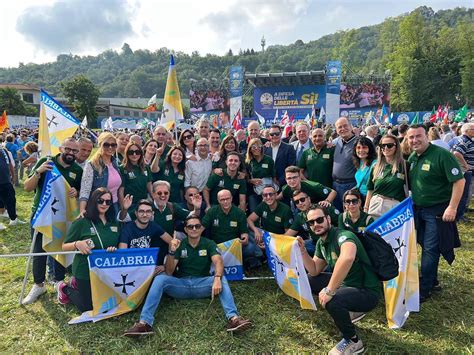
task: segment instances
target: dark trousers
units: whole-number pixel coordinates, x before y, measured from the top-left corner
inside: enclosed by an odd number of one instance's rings
[[[84,280],[76,278],[77,289],[73,288],[68,285],[63,288],[63,292],[67,295],[73,304],[82,312],[92,310],[93,307],[92,302],[90,280]]]
[[[33,275],[34,280],[35,284],[40,284],[45,281],[46,275],[47,256],[34,256],[32,265]],[[54,259],[54,276],[55,280],[60,281],[64,280],[65,274],[65,268],[58,262]],[[45,252],[42,246],[42,241],[43,237],[42,233],[38,233],[34,244],[33,253],[43,253]],[[31,235],[33,238],[34,231],[31,227]]]
[[[16,209],[16,197],[14,188],[12,184],[11,183],[7,183],[5,184],[0,184],[0,200],[4,203],[2,204],[4,205],[0,207],[6,208],[9,216],[10,220],[14,220],[17,218]]]
[[[466,211],[469,206],[468,204],[469,200],[469,192],[471,184],[472,178],[472,172],[467,170],[464,174],[465,184],[462,196],[458,206],[457,217],[456,215],[456,220],[458,220],[463,217]]]
[[[333,319],[337,327],[341,332],[343,337],[348,340],[356,336],[356,332],[355,327],[350,318],[349,312],[369,312],[377,306],[380,297],[374,292],[367,289],[351,287],[340,287],[330,301],[324,306]],[[324,272],[317,276],[312,276],[308,275],[311,288],[313,293],[318,294],[322,289],[328,285],[332,274]]]

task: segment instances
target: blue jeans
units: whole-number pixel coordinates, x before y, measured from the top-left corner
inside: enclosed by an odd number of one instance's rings
[[[467,170],[464,174],[465,184],[462,196],[458,206],[458,209],[456,219],[457,220],[461,219],[469,206],[468,204],[469,200],[469,195],[472,178],[472,172]]]
[[[253,234],[254,233],[249,233],[248,236],[248,244],[242,247],[242,255],[244,260],[251,257],[260,258],[264,255],[262,251],[256,244],[255,238]]]
[[[140,316],[140,320],[152,326],[154,321],[154,315],[157,309],[163,294],[164,293],[176,299],[191,299],[206,298],[210,296],[214,279],[214,276],[204,277],[193,277],[177,278],[163,273],[156,276],[151,286],[147,296]],[[238,315],[237,310],[230,288],[226,279],[222,276],[222,290],[219,296],[220,301],[225,313],[227,320]]]
[[[428,296],[432,290],[437,280],[439,259],[440,259],[439,240],[437,225],[436,219],[441,217],[447,205],[448,204],[440,204],[432,207],[424,208],[416,208],[415,211],[417,235],[417,242],[422,246],[421,261],[421,265],[420,294],[423,296]]]
[[[337,195],[333,202],[334,207],[338,209],[340,211],[344,211],[343,207],[343,203],[342,201],[344,193],[349,190],[355,187],[356,186],[356,182],[344,183],[342,184],[335,181],[333,183],[333,188],[337,193]]]
[[[315,242],[310,238],[304,241],[305,242],[305,246],[306,250],[311,257],[313,257],[315,252]]]

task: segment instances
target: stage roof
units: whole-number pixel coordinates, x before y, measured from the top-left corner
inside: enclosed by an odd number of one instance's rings
[[[322,85],[326,83],[324,70],[317,71],[293,72],[271,73],[258,73],[254,74],[248,73],[245,74],[246,83],[247,83],[254,87],[290,86]]]

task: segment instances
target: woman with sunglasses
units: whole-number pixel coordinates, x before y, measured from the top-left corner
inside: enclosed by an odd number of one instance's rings
[[[152,174],[150,168],[145,165],[143,158],[143,151],[140,146],[130,141],[124,152],[125,154],[122,164],[120,167],[120,173],[122,180],[122,185],[119,190],[119,199],[121,207],[123,206],[123,200],[125,196],[129,195],[133,197],[131,206],[128,210],[131,216],[135,216],[134,212],[138,202],[143,199],[147,199],[148,195],[152,195]]]
[[[355,143],[352,157],[354,165],[357,169],[355,174],[355,178],[357,183],[356,187],[364,197],[364,199],[367,194],[367,182],[369,178],[370,171],[375,163],[376,155],[375,147],[370,139],[365,137],[359,137]]]
[[[362,197],[358,189],[352,189],[344,192],[343,198],[344,212],[339,215],[338,222],[338,228],[346,230],[356,233],[363,231],[365,228],[367,226],[375,220],[369,215],[361,210],[362,204]]]
[[[178,146],[174,146],[169,151],[165,160],[159,164],[159,168],[158,173],[154,175],[154,180],[163,180],[169,182],[171,186],[171,190],[169,200],[170,202],[181,203],[183,202],[183,197],[186,159],[184,149]]]
[[[249,212],[252,213],[256,208],[258,204],[262,202],[262,198],[261,195],[255,192],[254,187],[262,186],[264,178],[271,181],[275,182],[276,178],[275,177],[274,163],[272,158],[263,154],[263,144],[259,138],[254,138],[250,140],[247,148],[247,152],[245,160],[245,165],[249,176],[248,183],[252,186],[248,190],[247,188],[249,200]],[[265,185],[271,183],[268,181]]]
[[[63,251],[80,251],[81,253],[74,256],[72,267],[72,271],[74,278],[69,285],[61,281],[55,285],[58,293],[58,300],[62,305],[71,302],[82,312],[93,309],[89,274],[88,257],[92,250],[106,250],[109,252],[114,252],[119,241],[119,224],[116,220],[116,215],[111,207],[113,201],[111,192],[104,187],[100,187],[93,192],[87,202],[85,210],[84,217],[73,222],[69,229],[65,240],[62,247]]]
[[[179,146],[184,149],[186,156],[187,160],[188,159],[195,155],[196,145],[196,141],[194,135],[194,134],[190,129],[186,129],[180,134],[179,141]]]
[[[80,195],[79,199],[80,203],[80,214],[83,216],[85,212],[87,202],[91,193],[100,187],[105,187],[112,193],[113,209],[117,214],[119,210],[118,201],[118,190],[122,182],[117,162],[115,157],[117,146],[116,138],[109,132],[104,132],[99,135],[98,140],[99,148],[89,161],[85,165],[81,182]]]
[[[394,135],[384,135],[381,139],[377,148],[377,161],[371,173],[367,186],[368,192],[363,211],[367,212],[376,218],[393,207],[405,198],[408,193],[406,161],[404,161],[399,141]],[[383,207],[376,208],[379,205]]]

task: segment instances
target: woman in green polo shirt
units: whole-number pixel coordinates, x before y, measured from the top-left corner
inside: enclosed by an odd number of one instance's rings
[[[131,216],[134,216],[134,212],[137,204],[141,199],[147,199],[148,195],[152,196],[152,174],[150,168],[144,164],[143,149],[138,145],[132,142],[130,142],[125,149],[122,164],[119,169],[122,180],[122,184],[119,190],[119,202],[122,207],[124,196],[129,195],[133,196],[132,204],[128,211]]]
[[[160,155],[158,154],[157,153],[159,145],[158,141],[154,139],[149,139],[145,144],[143,148],[144,155],[144,162],[146,166],[150,167],[152,173],[156,173],[158,171],[158,167],[160,159]],[[153,179],[154,182],[158,179]]]
[[[262,201],[261,191],[259,195],[255,192],[254,187],[262,185],[264,178],[269,179],[275,182],[275,177],[274,162],[272,158],[263,154],[263,144],[259,138],[254,138],[249,141],[245,160],[245,164],[248,175],[248,182],[251,188],[247,188],[249,200],[249,211],[251,214]]]
[[[186,162],[184,149],[178,146],[174,146],[169,151],[165,160],[160,163],[158,172],[156,175],[156,180],[163,180],[169,182],[171,187],[169,202],[182,203],[183,201],[185,170],[185,164]]]
[[[407,182],[406,167],[399,141],[394,135],[384,135],[381,139],[377,148],[377,161],[371,172],[369,180],[367,184],[367,197],[364,207],[364,211],[377,218],[382,214],[392,208],[406,198],[408,191]],[[378,208],[380,203],[382,207]]]
[[[110,191],[104,187],[100,187],[93,192],[87,203],[84,217],[73,222],[69,229],[65,240],[62,247],[63,251],[73,251],[78,250],[82,254],[76,254],[73,261],[72,268],[74,279],[69,285],[62,281],[57,283],[56,287],[58,294],[58,300],[62,305],[71,302],[82,312],[93,309],[89,274],[88,257],[92,250],[97,250],[102,249],[111,252],[115,251],[119,241],[119,224],[116,220],[114,211],[111,207],[112,203],[112,196]]]
[[[338,222],[338,228],[350,231],[354,233],[362,232],[365,228],[375,220],[369,215],[361,210],[362,202],[362,197],[358,189],[352,189],[344,192],[343,198],[344,212],[339,215]]]

